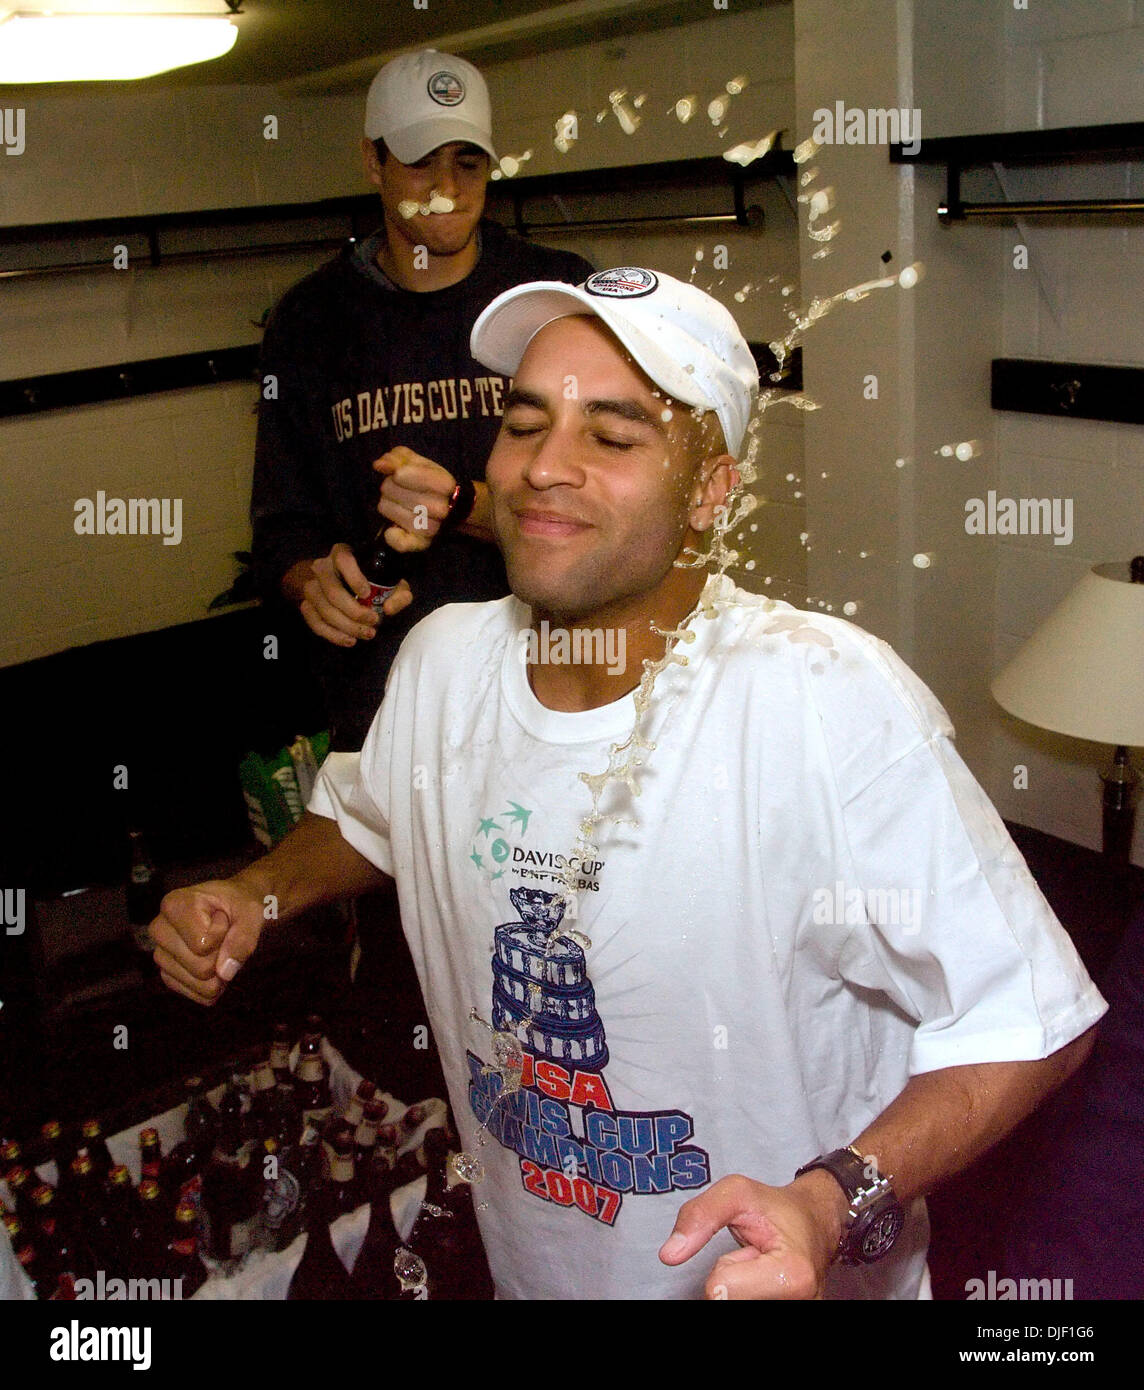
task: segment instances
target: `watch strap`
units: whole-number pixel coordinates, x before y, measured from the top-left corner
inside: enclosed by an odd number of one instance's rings
[[[474,509],[476,498],[475,484],[469,479],[464,478],[457,481],[450,499],[448,512],[439,529],[443,531],[456,528],[468,519]]]
[[[889,1180],[873,1168],[874,1176],[870,1176],[872,1160],[860,1154],[854,1146],[822,1154],[797,1170],[795,1178],[818,1167],[830,1172],[842,1188],[849,1203],[848,1218],[841,1234],[837,1257],[849,1264],[866,1264],[881,1258],[892,1246],[904,1222],[904,1213]]]

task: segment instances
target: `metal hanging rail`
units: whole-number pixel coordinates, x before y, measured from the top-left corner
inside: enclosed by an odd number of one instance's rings
[[[112,270],[114,246],[127,245],[129,267],[155,269],[168,264],[299,252],[336,247],[373,230],[380,219],[376,193],[302,203],[4,227],[0,227],[0,280]],[[496,180],[488,185],[488,208],[522,235],[646,229],[651,226],[732,224],[755,229],[763,222],[763,208],[746,202],[746,183],[794,172],[792,155],[777,147],[746,168],[716,156],[616,168]],[[577,221],[564,216],[557,220],[524,218],[526,204],[542,207],[579,194],[621,196],[637,191],[662,192],[682,205],[665,214]],[[697,189],[725,190],[731,196],[727,212],[695,212],[693,195]],[[187,245],[187,233],[201,243],[214,231],[214,244]],[[86,247],[87,254],[76,255],[77,247]]]
[[[0,279],[113,271],[113,247],[126,244],[130,269],[156,270],[170,264],[336,248],[373,230],[380,217],[375,193],[308,203],[0,228]],[[763,208],[747,202],[747,184],[794,173],[793,158],[777,146],[747,167],[714,157],[617,168],[498,180],[489,183],[488,211],[526,236],[645,229],[672,225],[706,227],[729,225],[757,229],[763,221]],[[254,378],[259,349],[253,344],[0,381],[0,419],[202,385]],[[577,221],[569,216],[562,197],[620,196],[636,191],[671,200],[677,207],[658,215]],[[784,390],[801,390],[801,362],[797,351],[780,368],[766,344],[751,344],[764,379]],[[694,212],[696,190],[730,192],[730,209],[724,212]],[[530,212],[554,207],[562,220],[534,220]],[[214,244],[187,246],[188,233],[201,243],[214,230]],[[299,232],[295,239],[286,234],[292,224]]]
[[[892,163],[945,164],[947,173],[946,196],[936,211],[943,224],[974,219],[1001,219],[1034,216],[1068,216],[1135,215],[1144,212],[1144,199],[1057,199],[1011,202],[965,202],[961,196],[961,176],[966,168],[991,165],[1085,163],[1144,158],[1144,122],[922,140],[918,154],[906,154],[901,144],[889,146]]]

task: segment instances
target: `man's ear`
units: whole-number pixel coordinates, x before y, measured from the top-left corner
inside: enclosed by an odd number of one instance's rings
[[[692,493],[692,505],[689,515],[689,524],[694,531],[703,532],[711,528],[716,517],[717,509],[723,506],[731,490],[739,485],[740,478],[734,457],[726,453],[703,460]]]
[[[360,144],[366,176],[375,187],[380,187],[381,167],[378,160],[376,149],[372,141],[363,137]]]

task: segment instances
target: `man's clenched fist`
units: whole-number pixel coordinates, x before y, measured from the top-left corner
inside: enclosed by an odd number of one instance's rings
[[[234,879],[206,883],[169,892],[162,900],[160,914],[151,925],[151,936],[157,946],[152,956],[166,985],[196,1002],[212,1006],[257,946],[264,922],[262,899]]]

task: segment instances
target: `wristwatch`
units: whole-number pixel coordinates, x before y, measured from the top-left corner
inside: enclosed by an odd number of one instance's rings
[[[849,1209],[836,1256],[847,1264],[871,1264],[883,1258],[893,1246],[904,1224],[904,1211],[893,1190],[889,1179],[880,1175],[870,1159],[864,1157],[851,1145],[818,1157],[797,1170],[796,1177],[817,1168],[823,1168],[836,1179],[847,1196]]]
[[[452,529],[467,520],[475,506],[476,492],[474,483],[468,479],[461,479],[456,484],[451,496],[447,516],[441,524],[440,530]]]

